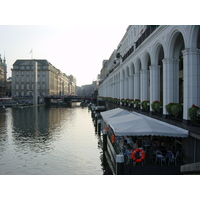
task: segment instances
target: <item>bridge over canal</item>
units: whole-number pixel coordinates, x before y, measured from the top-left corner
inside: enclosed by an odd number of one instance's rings
[[[56,100],[58,102],[63,102],[65,104],[69,104],[73,102],[83,102],[85,103],[90,102],[95,103],[96,101],[96,99],[92,97],[88,97],[76,96],[48,96],[44,97],[44,103],[47,104],[51,104],[53,101],[55,104]]]

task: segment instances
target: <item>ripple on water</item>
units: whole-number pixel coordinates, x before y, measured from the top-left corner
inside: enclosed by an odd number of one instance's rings
[[[2,130],[6,130],[2,135],[0,132],[0,174],[53,174],[58,175],[67,174],[78,175],[103,174],[100,157],[101,151],[98,147],[98,140],[95,135],[94,128],[91,117],[91,113],[88,112],[88,109],[76,108],[51,108],[39,107],[36,111],[35,108],[19,109],[10,109],[5,112],[11,112],[4,116],[8,122],[3,124]]]

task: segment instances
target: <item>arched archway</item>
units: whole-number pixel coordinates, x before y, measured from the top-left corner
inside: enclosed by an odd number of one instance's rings
[[[129,99],[134,99],[134,80],[135,68],[134,63],[131,63],[130,66],[129,73],[130,71],[129,82]]]
[[[120,81],[120,86],[121,84],[120,88],[121,86],[120,91],[120,96],[121,100],[123,98],[125,98],[125,80],[126,76],[125,69],[122,69]]]
[[[185,48],[185,44],[183,35],[180,31],[175,29],[173,33],[172,33],[168,43],[169,44],[168,49],[167,55],[169,55],[169,59],[165,59],[164,64],[165,69],[166,93],[165,92],[166,100],[166,104],[171,103],[169,102],[178,103],[183,103],[183,95],[184,75],[183,58],[183,54],[182,52]]]
[[[185,45],[183,36],[179,31],[175,36],[175,38],[173,50],[173,56],[175,60],[174,70],[175,76],[175,81],[174,85],[176,89],[174,96],[175,96],[175,101],[178,103],[183,103],[183,98],[184,94],[183,90],[184,80],[184,75],[183,60],[183,56],[182,52],[185,48]]]
[[[184,92],[183,99],[184,97],[183,118],[183,123],[188,123],[186,122],[190,119],[188,113],[188,109],[194,104],[198,106],[200,106],[200,79],[199,81],[200,73],[200,50],[199,52],[200,44],[200,31],[198,26],[193,26],[190,30],[186,41],[187,47],[182,51],[183,55],[183,76]]]
[[[163,102],[163,59],[165,58],[164,54],[164,50],[162,44],[160,43],[159,42],[156,48],[155,57],[155,62],[156,66],[154,67],[157,73],[158,79],[158,85],[157,89],[160,91],[157,91],[158,93],[157,101],[158,100],[162,102]],[[153,78],[155,78],[154,76]],[[154,100],[156,100],[155,98]]]
[[[151,64],[151,58],[149,52],[144,53],[143,64],[140,77],[141,79],[141,101],[151,100],[150,99],[150,69],[149,71]]]
[[[125,94],[124,98],[129,98],[129,78],[130,72],[129,71],[129,67],[127,66],[125,70],[124,86],[124,96]]]

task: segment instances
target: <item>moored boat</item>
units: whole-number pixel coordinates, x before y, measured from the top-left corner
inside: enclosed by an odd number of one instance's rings
[[[106,111],[101,113],[102,120],[101,127],[103,131],[103,137],[106,143],[105,151],[109,158],[114,169],[115,174],[143,174],[150,175],[157,174],[168,175],[181,174],[180,167],[183,162],[182,151],[182,147],[181,143],[182,139],[188,137],[188,131],[170,124],[145,116],[135,112],[130,112],[119,108]]]

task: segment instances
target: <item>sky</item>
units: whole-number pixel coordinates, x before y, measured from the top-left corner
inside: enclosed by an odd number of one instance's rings
[[[129,24],[139,25],[148,24],[154,25],[165,24],[169,25],[178,24],[198,24],[198,6],[194,7],[195,0],[191,0],[189,5],[181,3],[181,11],[179,8],[181,2],[169,0],[163,7],[158,0],[143,0],[142,2],[129,0],[124,0],[123,3],[118,0],[113,1],[109,0],[78,0],[74,1],[64,0],[49,1],[45,0],[7,0],[1,2],[0,23],[0,53],[3,58],[5,54],[8,70],[7,77],[11,77],[11,70],[14,62],[18,59],[31,59],[30,51],[33,50],[33,59],[46,59],[57,68],[68,75],[72,75],[76,77],[78,86],[92,83],[97,77],[102,67],[102,61],[109,58],[113,51],[117,47],[125,33]],[[181,17],[176,17],[180,15],[181,13]],[[192,9],[191,13],[190,5]]]
[[[102,67],[102,61],[109,58],[113,51],[117,47],[125,33],[128,25],[72,25],[67,25],[0,25],[0,54],[3,59],[5,55],[8,70],[7,77],[12,76],[11,70],[14,62],[18,59],[46,59],[54,66],[68,75],[72,75],[76,77],[78,86],[92,83],[92,81],[96,80],[99,73]]]

